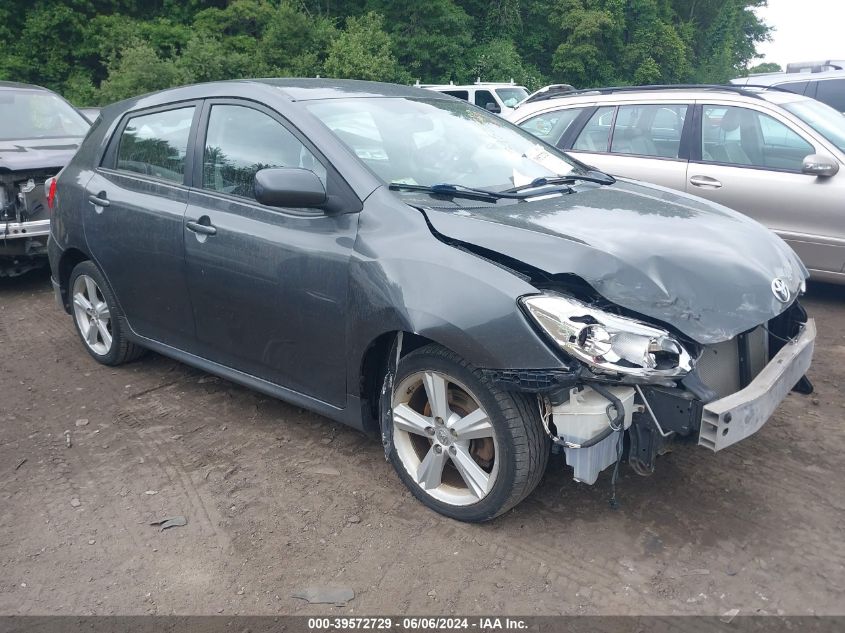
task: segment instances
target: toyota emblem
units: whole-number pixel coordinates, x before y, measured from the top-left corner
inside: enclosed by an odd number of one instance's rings
[[[771,288],[774,295],[781,303],[787,303],[790,299],[791,293],[785,281],[780,278],[776,278],[772,281]]]

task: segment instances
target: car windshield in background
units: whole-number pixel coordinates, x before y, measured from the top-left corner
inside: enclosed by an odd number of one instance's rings
[[[845,116],[826,104],[809,99],[782,104],[784,108],[799,118],[845,153]]]
[[[506,88],[498,88],[494,90],[498,96],[506,107],[513,107],[525,99],[528,95],[527,91],[520,87],[510,87]]]
[[[498,191],[526,185],[539,178],[548,178],[581,172],[565,156],[496,116],[462,102],[438,99],[378,98],[351,98],[312,102],[305,106],[320,120],[378,176],[387,183],[428,186],[446,183]]]
[[[44,138],[79,137],[85,136],[90,126],[85,118],[59,97],[49,92],[34,90],[1,90],[0,95],[0,140],[10,140]]]

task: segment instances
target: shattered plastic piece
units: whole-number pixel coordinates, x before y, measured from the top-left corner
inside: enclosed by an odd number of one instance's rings
[[[178,515],[180,516],[176,516],[156,521],[150,523],[151,526],[160,526],[160,531],[163,531],[169,528],[174,527],[179,527],[187,525],[187,520],[184,516]]]
[[[301,591],[291,594],[292,598],[297,598],[305,600],[311,604],[334,604],[338,606],[343,606],[355,597],[355,593],[351,588],[343,587],[313,587],[308,587]]]
[[[85,426],[89,424],[89,420],[84,418],[82,419],[77,419],[75,423],[75,427],[80,427]]]
[[[727,611],[719,618],[721,622],[728,624],[732,622],[735,617],[739,614],[740,610],[739,608],[735,608]]]
[[[77,498],[72,498],[70,501],[70,505],[75,508],[80,506],[81,505],[81,501]]]
[[[148,490],[143,494],[148,495],[154,495],[158,494],[158,491],[156,490]]]

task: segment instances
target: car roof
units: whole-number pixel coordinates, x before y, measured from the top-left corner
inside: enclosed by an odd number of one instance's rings
[[[550,110],[557,106],[587,105],[600,103],[605,104],[623,104],[629,102],[641,102],[645,100],[652,102],[663,102],[692,101],[716,95],[721,99],[733,100],[742,103],[764,100],[778,105],[809,98],[783,90],[728,85],[728,86],[709,85],[685,86],[651,86],[585,89],[567,93],[563,92],[543,100],[518,104],[516,108],[517,118],[542,110]]]
[[[262,83],[279,89],[294,101],[357,97],[420,97],[431,98],[431,92],[420,88],[380,82],[356,80],[291,78],[268,78],[264,79],[241,80],[247,82]]]
[[[483,83],[463,84],[421,84],[418,86],[426,89],[438,91],[443,90],[453,90],[458,89],[462,90],[473,89],[510,88],[519,88],[526,89],[522,85],[513,83],[503,82],[499,83],[495,82],[481,82]]]
[[[30,90],[36,90],[48,92],[52,92],[49,89],[39,86],[32,84],[18,82],[6,81],[0,81],[0,89],[11,90],[17,90],[23,89]]]
[[[348,98],[379,97],[398,97],[453,100],[451,96],[424,89],[370,81],[332,79],[278,78],[257,78],[210,82],[176,87],[136,96],[102,107],[106,118],[120,112],[142,108],[161,106],[176,102],[208,98],[260,98],[262,94],[266,98],[281,97],[291,102]]]
[[[830,70],[814,73],[805,72],[803,73],[788,73],[784,72],[768,73],[733,79],[730,82],[735,85],[777,85],[789,83],[804,82],[838,78],[845,78],[845,70]]]

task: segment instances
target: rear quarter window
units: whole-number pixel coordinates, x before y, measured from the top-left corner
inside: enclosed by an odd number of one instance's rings
[[[550,144],[555,145],[559,144],[563,136],[578,116],[583,110],[583,108],[571,108],[569,109],[546,112],[534,116],[520,123],[519,126]]]
[[[805,81],[800,81],[798,82],[791,82],[780,84],[776,86],[777,88],[798,94],[802,95],[807,94],[807,89],[811,82]]]

